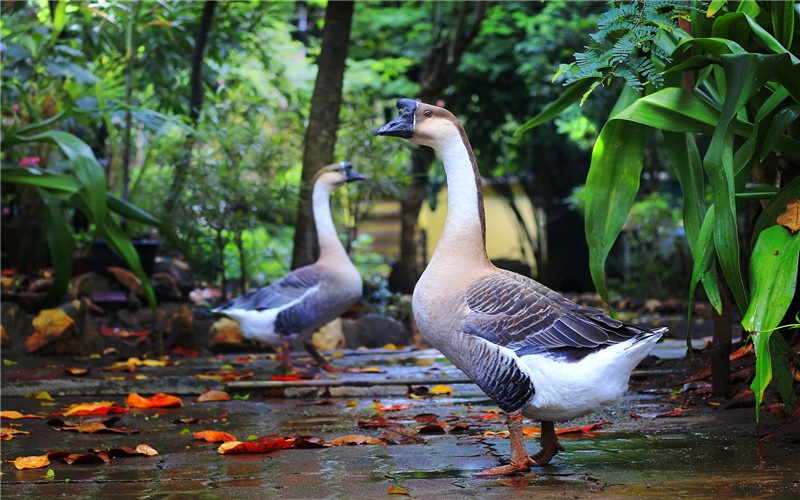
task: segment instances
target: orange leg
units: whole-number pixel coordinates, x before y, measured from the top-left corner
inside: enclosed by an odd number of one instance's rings
[[[511,455],[511,459],[509,464],[503,466],[493,467],[475,474],[477,476],[511,475],[517,472],[524,472],[529,471],[531,466],[539,464],[529,457],[523,439],[522,423],[523,419],[521,413],[514,413],[507,416],[507,423],[510,435]]]
[[[340,369],[332,365],[323,357],[312,343],[311,341],[305,341],[304,345],[306,349],[315,361],[320,368],[328,372],[334,372],[341,371]]]
[[[280,353],[280,363],[283,368],[287,373],[293,371],[294,368],[291,357],[291,340],[287,337],[281,338]]]

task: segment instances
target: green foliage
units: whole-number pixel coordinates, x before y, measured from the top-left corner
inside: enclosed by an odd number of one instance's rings
[[[556,76],[566,74],[565,86],[581,80],[589,79],[594,82],[584,94],[583,100],[599,85],[608,83],[614,78],[622,78],[631,89],[641,91],[649,85],[657,89],[664,85],[663,63],[672,61],[669,52],[658,43],[660,38],[677,31],[679,17],[688,17],[688,12],[696,8],[682,0],[654,0],[646,1],[636,0],[632,2],[620,2],[598,18],[597,23],[598,32],[590,36],[592,41],[587,51],[574,54],[575,62],[561,65]]]
[[[716,310],[721,311],[720,283],[730,288],[747,330],[754,334],[758,368],[753,388],[759,403],[775,366],[789,366],[770,362],[770,335],[786,312],[797,280],[797,252],[774,218],[796,194],[800,146],[794,126],[800,107],[800,85],[797,78],[800,61],[778,39],[791,43],[795,16],[791,2],[739,3],[740,11],[727,13],[720,4],[717,18],[693,15],[693,31],[714,37],[680,35],[680,40],[655,40],[674,49],[661,61],[665,68],[665,88],[648,95],[623,95],[602,131],[595,146],[587,184],[587,212],[586,231],[589,242],[592,276],[603,298],[607,297],[605,266],[609,247],[616,239],[633,204],[643,163],[644,126],[661,130],[683,193],[683,219],[688,243],[695,261],[690,288],[691,297],[700,281]],[[756,222],[753,237],[755,244],[748,268],[742,265],[742,215],[753,197],[771,199]],[[574,91],[528,122],[534,125],[564,109],[581,96]],[[751,188],[747,181],[758,172],[759,177],[772,168],[772,189]],[[695,81],[693,90],[681,88],[687,71]],[[681,16],[681,6],[666,18]],[[773,286],[773,278],[779,273],[784,278]],[[581,92],[588,84],[578,80]],[[749,269],[750,284],[743,279]],[[771,238],[784,238],[779,245]],[[704,196],[710,192],[710,206]],[[654,57],[663,53],[650,50]]]

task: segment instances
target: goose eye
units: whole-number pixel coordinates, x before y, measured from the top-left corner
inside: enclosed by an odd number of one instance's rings
[[[423,112],[424,116],[428,117],[432,116],[432,112],[433,111],[427,110]]]

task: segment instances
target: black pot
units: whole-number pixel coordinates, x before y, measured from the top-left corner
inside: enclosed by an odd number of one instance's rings
[[[109,267],[121,267],[126,269],[130,269],[126,262],[120,257],[114,253],[104,240],[97,240],[92,245],[89,252],[89,258],[92,271],[105,276],[111,276],[107,269]],[[160,242],[149,240],[133,240],[132,242],[136,250],[145,273],[148,277],[152,275]]]

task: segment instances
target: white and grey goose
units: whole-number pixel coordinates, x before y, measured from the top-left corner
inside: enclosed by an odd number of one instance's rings
[[[648,354],[666,329],[650,330],[613,319],[597,309],[582,307],[532,279],[494,267],[488,258],[485,245],[485,225],[482,184],[472,149],[462,125],[454,115],[445,109],[407,99],[398,99],[399,116],[375,131],[376,135],[396,136],[434,149],[441,156],[447,177],[448,197],[445,227],[432,257],[415,288],[412,302],[415,319],[423,338],[440,351],[482,389],[507,415],[511,446],[511,463],[485,470],[479,475],[505,475],[529,470],[532,465],[545,465],[562,448],[556,437],[553,422],[569,420],[591,412],[618,398],[626,391],[632,371]],[[541,452],[529,457],[523,441],[522,416],[542,422]]]
[[[330,211],[330,195],[333,190],[351,182],[366,179],[363,175],[353,170],[351,162],[342,162],[325,166],[314,176],[312,196],[313,212],[319,246],[319,256],[315,263],[297,269],[267,286],[222,304],[212,311],[230,317],[238,322],[240,330],[245,338],[258,340],[279,347],[281,351],[281,364],[288,370],[293,369],[290,353],[291,337],[298,335],[309,337],[317,329],[340,316],[362,297],[362,279],[338,237]],[[320,366],[329,371],[335,370],[317,351],[311,343],[309,338],[305,338],[304,345]]]

